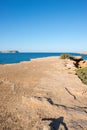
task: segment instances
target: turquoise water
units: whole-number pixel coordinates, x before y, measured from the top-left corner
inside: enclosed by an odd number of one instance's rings
[[[2,53],[4,54],[0,54],[0,64],[7,64],[18,63],[22,61],[29,61],[34,58],[39,58],[51,56],[59,56],[63,53],[13,53],[15,54],[7,53]],[[68,53],[74,56],[79,56],[79,55],[83,57],[84,60],[87,60],[87,55],[85,55],[74,53]]]

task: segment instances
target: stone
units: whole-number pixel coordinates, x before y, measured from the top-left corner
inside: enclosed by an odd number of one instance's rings
[[[72,59],[72,60],[77,61],[78,61],[78,62],[83,60],[82,57],[83,56],[74,56]]]
[[[65,67],[66,65],[67,69],[75,69],[76,68],[75,65],[75,61],[69,60],[70,59],[66,60]]]
[[[79,66],[80,68],[87,67],[87,60],[84,60],[79,62]]]

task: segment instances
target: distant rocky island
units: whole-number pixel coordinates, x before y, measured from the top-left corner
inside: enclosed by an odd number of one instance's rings
[[[8,50],[4,51],[0,51],[0,53],[19,53],[19,51],[15,50]]]

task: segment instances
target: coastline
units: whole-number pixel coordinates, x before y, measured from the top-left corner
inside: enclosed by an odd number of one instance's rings
[[[45,57],[43,58],[55,56],[60,56],[62,54],[66,54],[64,53],[16,53],[14,54],[1,54],[0,57],[0,64],[8,64],[19,63],[23,61],[30,61],[32,59],[41,58]],[[71,55],[76,56],[74,55],[78,56],[81,54],[75,53],[68,53]],[[84,60],[87,59],[86,55],[82,55],[82,56]]]
[[[0,64],[1,65],[16,65],[24,63],[29,63],[33,61],[39,61],[48,59],[52,58],[50,59],[60,58],[60,56],[49,56],[47,57],[35,58],[33,58],[28,61],[21,61],[17,63],[12,63]]]

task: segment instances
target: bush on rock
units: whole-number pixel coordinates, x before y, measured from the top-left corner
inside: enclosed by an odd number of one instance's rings
[[[87,84],[87,67],[83,68],[76,69],[78,70],[76,72],[78,76],[82,81],[83,83]]]
[[[60,58],[61,56],[61,59],[71,59],[73,57],[69,54],[61,54]]]

